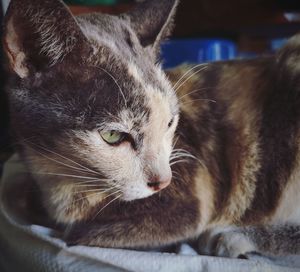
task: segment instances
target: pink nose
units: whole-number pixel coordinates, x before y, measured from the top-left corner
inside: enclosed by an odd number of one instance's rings
[[[164,179],[156,177],[152,178],[151,177],[151,181],[147,183],[148,187],[152,190],[156,192],[157,192],[167,187],[171,182],[171,177],[164,178]]]

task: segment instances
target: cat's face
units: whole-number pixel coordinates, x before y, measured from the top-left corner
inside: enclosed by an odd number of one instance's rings
[[[147,197],[164,188],[170,183],[172,175],[169,161],[172,150],[174,134],[178,120],[178,111],[177,98],[159,66],[155,62],[160,39],[168,32],[168,20],[156,18],[157,26],[153,26],[153,9],[165,9],[160,16],[164,16],[174,12],[174,0],[161,5],[158,1],[148,2],[134,12],[118,17],[99,15],[79,17],[76,22],[60,1],[25,1],[13,0],[6,19],[6,36],[5,45],[12,72],[12,78],[8,91],[10,99],[12,123],[17,138],[21,141],[22,153],[27,162],[28,166],[43,192],[49,211],[57,221],[68,222],[84,218],[84,209],[97,205],[105,199],[110,200],[118,198],[128,201]],[[142,27],[140,20],[143,12],[147,15],[148,10],[150,15]]]

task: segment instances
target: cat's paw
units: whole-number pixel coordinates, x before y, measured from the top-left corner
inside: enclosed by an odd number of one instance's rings
[[[251,252],[256,251],[255,245],[243,232],[236,228],[231,228],[227,229],[222,230],[218,229],[207,232],[202,236],[200,236],[198,244],[199,246],[199,252],[200,254],[216,256],[225,257],[234,257],[232,258],[243,257],[247,253]]]
[[[255,251],[255,247],[254,245],[249,239],[246,235],[240,232],[232,231],[227,231],[229,232],[224,232],[217,235],[217,242],[215,243],[214,254],[215,256],[228,257],[239,257],[243,256],[247,253]]]

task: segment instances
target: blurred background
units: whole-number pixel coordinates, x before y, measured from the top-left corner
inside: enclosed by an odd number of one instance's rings
[[[300,0],[294,0],[181,0],[176,17],[176,25],[172,37],[162,47],[162,59],[165,68],[169,68],[183,62],[190,62],[197,63],[221,60],[251,58],[259,56],[272,54],[285,43],[286,39],[300,31]],[[135,6],[137,1],[123,0],[65,0],[74,14],[80,14],[98,11],[113,14],[125,12]],[[4,92],[5,78],[2,49],[0,55],[1,60],[0,75],[0,160],[4,159],[11,150],[8,129],[8,111]],[[10,0],[1,0],[0,13],[1,21]],[[2,37],[2,28],[0,33]]]

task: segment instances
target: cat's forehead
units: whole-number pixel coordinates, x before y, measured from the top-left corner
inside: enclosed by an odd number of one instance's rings
[[[62,64],[52,68],[47,74],[41,75],[39,80],[37,74],[33,85],[32,80],[29,84],[31,90],[27,93],[35,96],[35,98],[30,99],[33,104],[30,108],[33,110],[42,111],[41,107],[48,112],[45,116],[55,122],[59,121],[63,127],[84,127],[91,129],[112,123],[111,129],[141,131],[148,123],[168,122],[178,111],[177,99],[163,73],[159,68],[152,73],[153,81],[149,80],[139,68],[133,63],[130,62],[110,67],[106,65],[98,66],[83,65],[76,67],[66,64]],[[21,95],[18,99],[23,99]]]
[[[93,54],[90,59],[90,62],[100,64],[106,62],[113,62],[116,57],[118,61],[127,60],[125,61],[133,60],[137,62],[141,61],[147,63],[150,59],[146,51],[141,46],[139,41],[129,23],[117,17],[104,14],[98,15],[100,14],[91,14],[79,17],[78,16],[77,20],[82,31],[85,36],[89,41],[93,48]]]
[[[33,108],[38,110],[47,109],[52,111],[54,115],[47,114],[47,118],[61,122],[63,128],[66,123],[71,124],[75,122],[74,126],[84,124],[91,128],[108,122],[122,124],[129,128],[140,128],[149,121],[150,117],[155,116],[155,121],[166,122],[178,112],[177,99],[170,84],[160,66],[156,64],[151,52],[142,46],[128,23],[118,18],[104,14],[100,16],[91,15],[79,17],[78,22],[82,31],[92,45],[93,50],[81,56],[81,62],[75,63],[71,58],[51,67],[39,76],[35,73],[33,83],[29,77],[28,86],[32,95],[36,96]],[[59,119],[54,116],[58,115]]]
[[[107,82],[114,83],[114,87],[118,97],[122,99],[119,104],[124,105],[117,110],[123,120],[127,119],[136,120],[145,120],[145,117],[150,115],[158,110],[168,112],[167,116],[161,116],[167,119],[178,112],[177,100],[170,84],[160,66],[156,64],[151,51],[144,48],[136,36],[129,23],[115,16],[103,15],[99,16],[93,15],[79,17],[79,22],[82,30],[93,46],[94,51],[88,58],[87,62],[89,66],[94,67],[102,74],[106,76]]]

